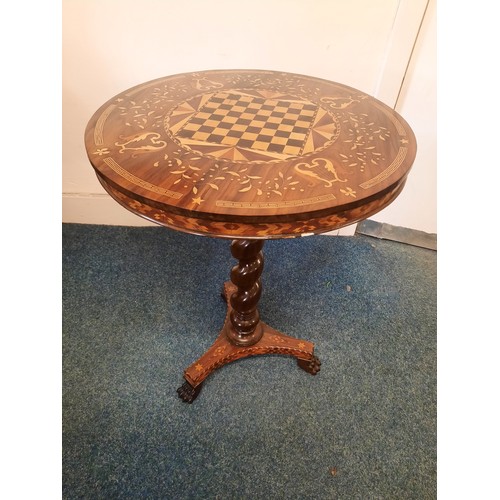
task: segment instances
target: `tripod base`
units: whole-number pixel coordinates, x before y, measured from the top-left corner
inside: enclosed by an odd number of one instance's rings
[[[242,358],[258,355],[273,354],[288,355],[297,358],[298,366],[312,375],[316,375],[320,369],[321,362],[314,354],[314,344],[306,340],[297,339],[284,334],[272,328],[262,321],[258,324],[263,328],[263,335],[258,342],[250,346],[236,346],[229,340],[227,332],[231,325],[230,317],[231,307],[229,299],[236,290],[236,285],[227,281],[224,285],[223,297],[226,301],[228,308],[224,325],[213,345],[196,361],[185,370],[184,377],[186,381],[177,391],[180,398],[187,403],[192,403],[196,398],[201,390],[201,384],[212,372],[225,365]]]

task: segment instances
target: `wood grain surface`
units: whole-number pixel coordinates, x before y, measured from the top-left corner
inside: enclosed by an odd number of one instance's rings
[[[403,187],[416,154],[416,141],[411,128],[399,114],[373,97],[345,85],[307,76],[270,71],[244,70],[220,70],[175,75],[145,83],[121,93],[108,101],[90,119],[85,132],[85,143],[88,156],[102,185],[115,200],[136,214],[171,228],[194,233],[231,238],[269,238],[292,237],[329,231],[368,217],[391,203]]]

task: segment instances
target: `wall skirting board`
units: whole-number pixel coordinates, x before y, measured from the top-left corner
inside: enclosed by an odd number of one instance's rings
[[[433,250],[437,250],[437,234],[431,233],[403,227],[396,226],[367,219],[357,224],[356,234],[360,234],[375,237],[381,239],[386,239],[429,249]]]

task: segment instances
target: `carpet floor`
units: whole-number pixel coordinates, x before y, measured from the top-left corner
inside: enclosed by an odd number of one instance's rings
[[[63,318],[63,499],[434,499],[436,494],[436,251],[360,235],[349,237],[314,236],[303,239],[267,241],[264,247],[263,295],[258,306],[263,320],[281,332],[313,341],[323,366],[315,377],[299,369],[293,357],[267,355],[240,360],[215,371],[206,381],[198,398],[190,405],[180,401],[175,390],[183,383],[183,371],[213,343],[223,323],[226,307],[219,294],[235,261],[229,252],[229,241],[189,235],[155,227],[127,227],[62,224]]]

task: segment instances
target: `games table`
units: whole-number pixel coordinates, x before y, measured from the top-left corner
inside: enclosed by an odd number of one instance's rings
[[[89,159],[102,186],[120,204],[135,214],[172,229],[200,235],[231,239],[231,254],[238,262],[232,269],[223,291],[227,304],[227,314],[222,328],[213,345],[184,372],[185,383],[177,391],[182,400],[191,403],[199,394],[203,381],[215,370],[237,359],[260,354],[281,354],[296,357],[299,367],[314,375],[321,367],[311,342],[285,335],[261,321],[257,306],[262,293],[263,246],[266,239],[299,237],[331,231],[367,218],[390,204],[402,190],[416,154],[416,141],[411,128],[399,114],[378,100],[354,88],[317,78],[290,73],[256,70],[216,70],[174,75],[141,84],[117,95],[102,105],[90,119],[85,132],[85,145]]]

